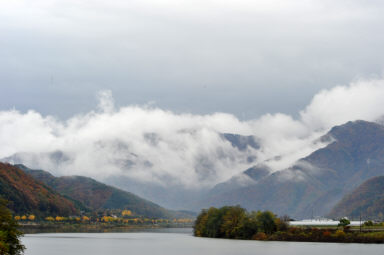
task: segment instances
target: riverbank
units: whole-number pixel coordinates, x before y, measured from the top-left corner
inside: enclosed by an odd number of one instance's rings
[[[48,223],[42,222],[44,223],[24,224],[19,225],[19,229],[22,233],[26,234],[49,233],[112,233],[125,232],[145,230],[151,229],[174,228],[192,228],[192,224],[152,224],[134,225],[120,224],[98,223],[91,223],[87,224],[81,223]]]
[[[282,241],[305,242],[324,242],[347,243],[384,243],[384,231],[372,231],[366,230],[361,232],[353,230],[332,229],[316,228],[310,228],[290,227],[285,231],[278,231],[272,234],[267,235],[261,232],[255,234],[251,239],[253,240],[276,241]]]

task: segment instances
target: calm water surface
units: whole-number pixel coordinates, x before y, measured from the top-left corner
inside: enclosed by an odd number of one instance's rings
[[[199,238],[193,238],[191,229],[169,229],[147,232],[109,233],[65,233],[43,234],[31,234],[23,236],[22,241],[27,248],[25,255],[119,255],[163,255],[256,255],[278,255],[282,254],[307,255],[341,254],[352,255],[359,255],[384,254],[384,245],[380,244],[344,244],[322,243],[277,242],[249,241]]]

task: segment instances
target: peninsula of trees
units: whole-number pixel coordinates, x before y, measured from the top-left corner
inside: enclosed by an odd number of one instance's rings
[[[224,238],[235,239],[274,241],[292,241],[315,242],[334,242],[357,243],[384,243],[384,230],[382,227],[377,230],[369,229],[362,232],[358,229],[353,229],[348,226],[349,222],[342,220],[337,228],[327,227],[323,228],[309,227],[294,227],[289,225],[289,217],[285,216],[281,217],[277,217],[274,213],[267,211],[248,212],[244,209],[238,206],[224,206],[226,207],[216,208],[212,207],[206,210],[202,210],[196,220],[194,227],[194,235],[198,237]]]

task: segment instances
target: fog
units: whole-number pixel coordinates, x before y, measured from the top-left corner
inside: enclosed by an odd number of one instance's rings
[[[100,91],[97,96],[99,103],[91,112],[76,115],[64,120],[32,110],[21,112],[16,109],[0,112],[0,157],[15,163],[23,163],[29,167],[47,170],[57,175],[84,175],[102,180],[112,176],[126,176],[135,181],[163,185],[180,185],[190,189],[212,186],[242,172],[247,168],[258,163],[263,163],[271,167],[273,171],[280,170],[290,166],[298,159],[325,145],[317,139],[335,125],[339,125],[351,120],[363,119],[369,121],[374,121],[384,115],[384,80],[360,80],[347,85],[319,91],[302,111],[297,114],[297,118],[282,113],[266,114],[259,118],[244,121],[229,113],[217,113],[201,115],[168,111],[152,105],[129,105],[121,107],[115,107],[112,92],[107,90]],[[230,142],[222,137],[222,133],[229,133],[255,136],[260,146],[259,150],[249,147],[244,151],[232,146]],[[256,158],[251,163],[249,157]]]

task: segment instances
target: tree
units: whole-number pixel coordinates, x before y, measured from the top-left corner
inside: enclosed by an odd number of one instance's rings
[[[262,211],[247,213],[247,211],[239,206],[225,206],[220,208],[216,208],[212,207],[207,210],[202,210],[195,221],[194,230],[194,235],[202,237],[249,239],[253,237],[256,233],[261,232],[265,233],[266,235],[270,235],[278,230],[282,231],[287,229],[288,227],[286,222],[277,218],[272,212],[268,211],[260,212]]]
[[[200,214],[198,216],[195,222],[194,229],[194,235],[199,237],[203,237],[206,236],[206,226],[208,218],[208,214],[207,210],[202,210]],[[136,220],[135,218],[134,220]]]
[[[4,199],[0,199],[0,254],[5,255],[17,255],[22,254],[25,248],[20,242],[19,238],[22,234],[17,228],[18,224],[7,207],[7,203]]]
[[[129,210],[123,210],[121,214],[122,214],[123,218],[125,216],[131,216],[132,214],[133,213]]]
[[[338,226],[340,226],[344,228],[345,230],[347,227],[350,223],[350,222],[347,218],[343,218],[341,219],[340,220]]]
[[[234,207],[229,207],[225,214],[224,213],[223,218],[221,226],[221,232],[225,234],[223,235],[227,238],[242,238],[243,234],[243,226],[246,216],[246,210],[238,206]]]
[[[257,212],[257,216],[256,217],[260,231],[265,233],[266,234],[271,234],[276,231],[277,228],[276,223],[276,217],[272,212],[268,211],[263,211],[265,212]]]
[[[51,216],[49,216],[45,218],[46,221],[50,221],[51,222],[55,220],[56,219]]]
[[[276,226],[276,230],[279,231],[287,231],[289,226],[289,224],[284,217],[280,217],[275,220]]]
[[[257,219],[257,212],[253,212],[255,211],[252,212],[248,214],[247,212],[247,216],[244,220],[242,226],[242,234],[244,239],[250,239],[257,233],[259,229]]]
[[[208,215],[205,232],[205,236],[210,237],[223,237],[220,230],[222,221],[222,217],[225,212],[226,208],[227,207],[223,207],[219,209],[212,207],[208,209]]]

